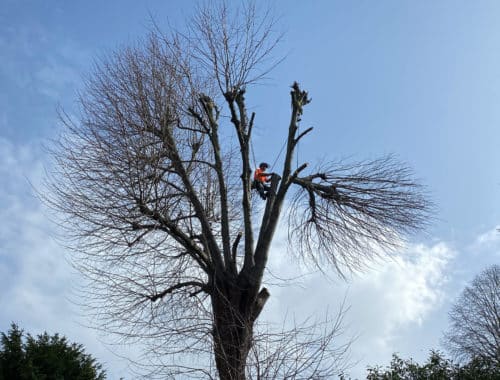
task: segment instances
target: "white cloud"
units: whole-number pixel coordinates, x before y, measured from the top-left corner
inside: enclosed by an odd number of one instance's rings
[[[443,297],[443,288],[447,279],[444,273],[450,260],[453,258],[454,254],[446,244],[440,243],[430,247],[421,244],[408,247],[404,255],[396,256],[393,261],[387,263],[379,270],[367,275],[360,279],[360,285],[368,289],[376,289],[382,296],[383,301],[387,307],[396,306],[390,322],[393,329],[403,324],[414,323],[421,324],[426,315],[441,302]]]
[[[483,233],[478,236],[475,242],[478,245],[489,245],[494,244],[500,242],[500,225],[498,225],[493,228]]]
[[[55,234],[54,227],[48,222],[42,207],[32,193],[30,182],[37,187],[43,174],[40,150],[37,145],[15,145],[0,136],[0,175],[2,179],[0,190],[0,222],[2,226],[0,230],[0,286],[3,290],[0,294],[0,331],[7,331],[11,322],[16,322],[29,333],[36,334],[46,331],[50,333],[59,333],[67,336],[69,340],[84,344],[87,350],[110,370],[110,379],[122,376],[131,377],[126,369],[127,363],[114,356],[100,341],[95,331],[82,327],[81,313],[77,305],[72,303],[72,289],[79,280],[78,276],[66,261],[64,249],[52,239]]]
[[[299,321],[313,314],[320,315],[328,308],[332,310],[338,307],[347,293],[347,305],[351,305],[346,319],[351,335],[359,335],[352,348],[353,359],[361,361],[350,373],[355,378],[365,378],[367,365],[388,365],[393,353],[399,353],[404,357],[422,361],[426,358],[430,349],[442,349],[440,342],[443,332],[447,326],[447,313],[451,304],[466,284],[487,266],[497,262],[500,255],[500,234],[497,226],[481,233],[468,245],[455,247],[453,242],[438,241],[431,244],[411,244],[387,261],[381,261],[371,266],[370,270],[353,276],[348,283],[334,278],[327,279],[320,273],[308,273],[302,268],[298,268],[286,253],[286,234],[279,230],[270,258],[270,273],[282,278],[294,279],[285,287],[272,285],[277,281],[271,276],[266,276],[271,295],[263,317],[276,322],[285,315],[295,315]]]
[[[367,364],[379,364],[388,363],[393,352],[402,351],[406,348],[402,343],[416,339],[415,335],[427,327],[435,312],[443,307],[449,279],[447,273],[451,263],[456,256],[456,252],[443,242],[430,246],[422,244],[408,245],[404,251],[387,261],[381,261],[373,265],[371,270],[354,276],[348,283],[330,278],[318,273],[307,274],[291,262],[285,251],[283,232],[278,235],[271,257],[270,273],[289,278],[295,278],[288,287],[273,286],[272,276],[268,276],[271,297],[264,313],[264,318],[277,323],[285,315],[292,315],[300,321],[311,315],[322,315],[328,310],[336,310],[347,294],[346,304],[351,307],[344,321],[349,325],[344,339],[359,335],[352,347],[352,358],[361,362],[350,372],[353,376],[361,378],[366,375],[365,369]],[[432,343],[425,350],[432,348],[436,339],[432,336]]]

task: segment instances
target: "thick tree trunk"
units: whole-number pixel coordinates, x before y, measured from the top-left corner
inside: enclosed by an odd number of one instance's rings
[[[215,360],[220,379],[223,380],[245,380],[245,367],[248,355],[252,344],[254,319],[247,303],[243,300],[246,292],[239,291],[234,291],[229,292],[219,291],[216,295],[212,296],[212,302],[214,314],[214,326],[213,331]]]

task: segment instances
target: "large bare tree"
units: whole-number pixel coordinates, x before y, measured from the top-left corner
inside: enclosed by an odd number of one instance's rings
[[[449,312],[450,326],[445,336],[445,342],[450,352],[460,359],[467,359],[480,358],[485,359],[500,368],[500,265],[492,265],[476,276],[470,285],[466,286]]]
[[[158,355],[183,355],[186,360],[173,367],[164,362],[171,375],[184,372],[205,377],[214,375],[210,369],[196,369],[192,363],[210,351],[220,379],[271,378],[271,374],[302,378],[327,376],[332,373],[319,367],[338,328],[333,328],[322,338],[297,338],[300,328],[282,335],[256,335],[254,327],[271,293],[262,285],[274,235],[283,212],[288,215],[289,237],[298,256],[323,268],[325,261],[339,272],[359,269],[382,250],[394,249],[404,236],[421,227],[427,217],[428,203],[409,169],[391,156],[360,163],[330,162],[314,168],[305,163],[294,164],[295,149],[312,129],[299,129],[299,123],[311,97],[295,82],[292,86],[290,123],[283,128],[286,145],[279,172],[272,176],[269,199],[253,201],[251,147],[256,114],[248,112],[245,94],[252,84],[263,78],[277,62],[271,53],[281,37],[273,33],[275,22],[269,13],[259,13],[249,4],[233,12],[225,4],[199,9],[186,32],[153,33],[136,46],[122,49],[97,63],[79,98],[80,114],[76,119],[63,116],[65,131],[53,153],[57,164],[51,177],[49,202],[66,216],[63,222],[73,240],[75,264],[89,280],[88,297],[98,323],[105,330],[133,339],[155,338],[151,351]],[[306,346],[313,359],[306,359]],[[261,336],[269,338],[259,346]]]

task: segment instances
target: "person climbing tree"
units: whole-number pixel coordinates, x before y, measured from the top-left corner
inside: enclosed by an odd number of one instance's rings
[[[262,161],[256,169],[254,173],[254,180],[253,184],[255,189],[259,192],[259,194],[263,200],[267,200],[267,196],[271,189],[266,183],[270,182],[273,175],[273,173],[267,173],[265,172],[269,166],[267,163],[263,162]]]

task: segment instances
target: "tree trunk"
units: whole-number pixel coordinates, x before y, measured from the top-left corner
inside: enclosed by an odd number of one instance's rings
[[[212,297],[212,302],[214,314],[214,324],[213,331],[215,360],[219,376],[221,380],[245,380],[245,368],[248,355],[252,344],[254,319],[251,312],[252,308],[249,305],[247,291],[231,289],[228,292],[220,289]]]

